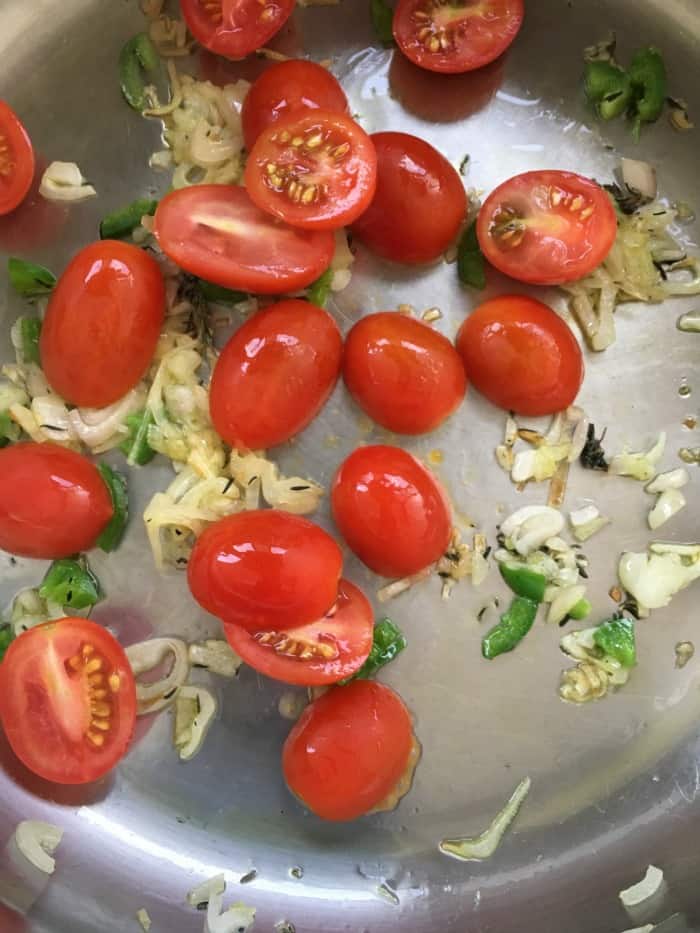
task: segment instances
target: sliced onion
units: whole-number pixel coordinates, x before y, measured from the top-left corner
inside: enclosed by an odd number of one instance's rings
[[[200,750],[209,729],[217,713],[218,705],[216,700],[209,690],[203,687],[192,685],[185,685],[177,692],[174,745],[178,749],[180,759],[184,761],[191,760]],[[187,717],[187,721],[183,723],[181,713],[182,708],[192,712]]]
[[[188,648],[185,642],[176,638],[163,637],[152,639],[132,645],[126,648],[127,657],[136,678],[140,675],[154,669],[164,662],[169,655],[173,656],[172,667],[167,675],[152,683],[136,682],[137,714],[142,715],[160,710],[174,702],[178,691],[185,683],[189,674]]]
[[[661,493],[669,489],[679,489],[686,485],[690,479],[688,472],[685,468],[680,468],[659,474],[649,483],[645,487],[646,491],[653,494]]]
[[[662,870],[650,864],[643,879],[636,884],[619,892],[619,897],[625,907],[629,908],[638,906],[656,894],[660,889],[664,882],[664,874]]]
[[[677,325],[678,329],[685,332],[696,333],[700,332],[700,311],[692,311],[684,314],[678,318]]]
[[[140,908],[136,913],[137,920],[144,931],[144,933],[149,933],[152,923],[150,916],[145,908]]]
[[[55,869],[55,860],[52,856],[60,844],[63,834],[63,830],[55,825],[41,821],[27,820],[19,823],[15,830],[14,838],[19,850],[26,859],[40,871],[46,874],[52,874]]]
[[[189,661],[192,667],[203,668],[212,673],[229,678],[235,677],[242,663],[241,658],[234,652],[226,641],[209,639],[202,643],[195,643],[190,645],[188,651]]]
[[[226,886],[225,875],[222,873],[208,879],[189,891],[186,896],[187,903],[191,906],[196,907],[208,903],[211,897],[220,894],[224,893]]]
[[[561,588],[550,604],[547,618],[547,622],[551,624],[557,624],[567,617],[570,612],[585,595],[586,591],[586,587],[580,584]]]
[[[693,563],[685,563],[682,555],[677,551],[655,552],[650,553],[624,552],[620,558],[618,573],[621,584],[638,602],[641,608],[652,609],[666,607],[674,595],[700,577],[700,560],[696,559]]]
[[[655,167],[646,162],[622,157],[620,168],[622,179],[627,186],[640,194],[651,202],[656,198],[658,189],[656,171]]]
[[[462,861],[483,860],[492,856],[498,847],[504,834],[516,816],[531,787],[531,779],[527,776],[518,786],[504,808],[495,818],[487,830],[477,837],[473,838],[465,837],[442,840],[439,845],[439,851]]]
[[[209,899],[204,929],[204,933],[244,933],[251,927],[254,922],[256,910],[238,902],[223,912],[223,893],[214,893]]]
[[[655,473],[655,467],[665,451],[666,439],[666,433],[662,431],[654,445],[646,452],[624,452],[613,457],[610,462],[608,472],[613,475],[628,476],[637,480],[646,481],[651,480]]]
[[[669,488],[659,495],[656,503],[647,515],[649,527],[654,530],[664,524],[686,506],[686,498],[678,488]]]

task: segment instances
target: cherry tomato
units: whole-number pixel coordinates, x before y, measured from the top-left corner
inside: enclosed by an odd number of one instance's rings
[[[458,407],[466,392],[466,379],[462,362],[450,341],[423,322],[396,312],[381,312],[365,316],[353,326],[346,339],[343,363],[343,374],[346,386],[356,401],[374,421],[391,431],[404,434],[421,434],[434,429]]]
[[[226,622],[238,624],[253,634],[268,630],[283,631],[318,620],[326,614],[336,601],[342,563],[342,554],[336,542],[322,529],[300,516],[276,510],[243,511],[227,517],[208,527],[196,542],[188,566],[188,580],[193,597],[206,609]]]
[[[251,634],[239,625],[225,624],[224,630],[231,647],[245,662],[261,674],[286,683],[304,686],[328,685],[353,675],[366,660],[373,643],[373,613],[371,605],[362,591],[347,580],[340,579],[337,601],[332,610],[322,618],[309,624],[280,632],[270,631]]]
[[[28,193],[34,176],[35,162],[34,152],[28,133],[15,113],[4,101],[0,100],[0,215],[8,214],[22,202]]]
[[[285,741],[282,762],[284,776],[289,789],[306,806],[323,819],[338,821],[351,820],[363,815],[376,806],[393,790],[407,768],[413,741],[410,714],[397,694],[383,684],[368,680],[356,680],[346,686],[334,688],[307,707]]]
[[[497,58],[512,43],[520,29],[524,15],[524,0],[482,0],[460,4],[444,3],[439,0],[399,0],[393,19],[393,33],[399,48],[414,63],[427,70],[444,73],[458,73],[480,68]]]
[[[285,225],[259,209],[242,186],[202,185],[172,191],[160,203],[155,214],[155,233],[162,250],[182,268],[209,281],[230,288],[262,294],[279,294],[304,288],[320,276],[330,263],[336,245],[331,231],[301,231]]]
[[[559,284],[584,277],[602,262],[610,251],[617,234],[616,214],[611,199],[603,189],[593,181],[570,172],[554,171],[534,171],[515,176],[496,188],[487,199],[480,210],[477,223],[477,234],[482,251],[490,263],[505,274],[520,281],[545,285]]]
[[[295,113],[279,121],[261,132],[249,156],[245,171],[245,184],[252,200],[263,210],[295,226],[308,229],[337,229],[350,223],[364,212],[374,195],[377,181],[377,158],[372,140],[351,118],[343,114],[316,109]]]
[[[98,624],[82,618],[67,618],[30,628],[11,643],[0,667],[0,719],[11,748],[28,769],[47,780],[62,784],[81,784],[96,780],[110,770],[125,754],[134,729],[136,710],[136,699],[134,677],[125,652],[113,636]]]
[[[340,465],[332,484],[331,505],[335,522],[352,551],[371,569],[382,576],[400,578],[417,573],[439,559],[446,551],[450,538],[452,525],[449,505],[445,493],[433,475],[408,452],[393,446],[378,445],[358,448]]]
[[[375,133],[371,138],[376,150],[378,166],[377,189],[371,205],[353,225],[353,232],[372,250],[387,259],[414,264],[430,262],[438,258],[456,237],[467,210],[467,200],[460,176],[445,158],[427,142],[408,134],[393,132]]]
[[[332,317],[323,309],[302,300],[286,300],[260,311],[243,324],[227,343],[215,366],[210,391],[210,410],[214,426],[223,439],[233,447],[254,450],[281,444],[304,429],[318,413],[332,392],[340,372],[342,352],[342,337]]]
[[[261,132],[282,119],[308,109],[314,109],[342,113],[347,112],[347,99],[337,79],[324,67],[311,61],[296,59],[273,64],[257,79],[248,92],[244,100],[241,117],[246,148],[250,151]]]
[[[581,350],[570,328],[552,309],[535,299],[518,295],[506,295],[487,301],[470,314],[462,326],[457,338],[457,348],[462,357],[468,377],[476,389],[494,404],[504,409],[531,416],[547,415],[563,410],[573,403],[583,380],[584,368]]]
[[[0,449],[0,549],[25,557],[57,559],[90,549],[113,515],[112,499],[96,467],[82,455],[51,443],[22,442]]]
[[[264,45],[283,25],[294,9],[295,0],[181,0],[181,11],[191,33],[201,44],[217,54],[233,59],[240,59]]]
[[[59,394],[74,405],[101,408],[118,400],[137,384],[149,368],[163,323],[165,306],[165,286],[159,266],[151,256],[135,246],[117,241],[104,240],[82,249],[66,267],[51,296],[41,331],[40,344],[41,363],[49,384]]]

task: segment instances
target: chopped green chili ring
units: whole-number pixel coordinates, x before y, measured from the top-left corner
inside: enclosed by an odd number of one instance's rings
[[[377,37],[382,44],[387,47],[393,45],[394,41],[393,32],[393,23],[394,11],[385,0],[370,0],[370,11],[372,24]]]
[[[107,487],[111,497],[114,511],[111,519],[96,541],[96,545],[106,552],[110,552],[116,549],[121,542],[126,528],[129,512],[129,507],[127,485],[125,478],[106,464],[99,464],[98,469]]]
[[[157,200],[143,198],[136,200],[127,206],[109,214],[100,222],[99,233],[101,239],[120,239],[130,236],[140,223],[143,215],[154,215],[158,204]]]
[[[14,639],[14,633],[12,627],[8,625],[6,625],[0,628],[0,662],[2,661],[9,646]]]
[[[25,363],[40,363],[39,346],[39,340],[42,323],[39,318],[29,317],[21,317],[19,326],[21,341],[21,348],[22,358]]]
[[[404,650],[407,644],[406,638],[400,629],[389,618],[384,618],[375,624],[373,635],[373,643],[368,657],[361,668],[352,676],[339,683],[344,684],[356,679],[366,679],[372,676],[381,668],[396,658],[399,653]]]
[[[485,658],[490,660],[503,653],[512,651],[522,640],[530,630],[535,620],[538,608],[538,604],[532,600],[521,596],[516,596],[507,611],[502,615],[499,623],[489,631],[482,641],[482,653]]]
[[[19,440],[21,433],[19,426],[12,419],[8,411],[2,411],[0,414],[0,448],[7,446],[10,443]]]
[[[325,308],[330,293],[333,274],[332,270],[329,268],[322,273],[322,275],[309,286],[307,292],[308,300],[312,303],[320,307]]]
[[[238,291],[234,291],[199,278],[197,282],[200,292],[205,301],[222,304],[235,304],[244,301],[248,298],[248,294]]]
[[[587,617],[592,610],[592,605],[587,599],[583,598],[568,612],[568,617],[573,620],[578,621]]]
[[[151,448],[148,442],[148,430],[154,423],[153,415],[149,409],[128,416],[126,420],[128,431],[128,436],[120,445],[120,449],[126,456],[128,464],[143,466],[150,462],[156,455],[156,451]]]
[[[518,596],[524,597],[538,603],[542,602],[547,584],[547,580],[543,575],[528,568],[502,562],[499,566],[502,577],[511,590]]]
[[[460,239],[457,252],[457,270],[460,281],[466,285],[478,289],[482,289],[486,286],[485,263],[484,257],[479,245],[476,230],[476,220],[465,230]]]
[[[621,115],[627,110],[633,95],[632,83],[628,74],[617,66],[605,61],[593,61],[587,63],[584,79],[584,85],[586,96],[596,107],[597,112],[602,119],[609,120]]]
[[[49,568],[39,589],[39,594],[42,598],[76,610],[83,609],[93,606],[100,602],[104,597],[99,581],[90,568],[86,560],[60,559],[53,562]]]
[[[607,620],[600,624],[596,629],[593,636],[594,643],[607,655],[617,660],[623,667],[630,668],[636,664],[636,646],[634,621],[625,618]]]
[[[146,33],[139,33],[126,42],[121,51],[119,58],[119,66],[120,84],[123,95],[130,106],[136,110],[141,111],[145,109],[146,103],[146,87],[142,71],[153,72],[158,68],[160,59],[156,48]]]
[[[54,287],[57,280],[51,271],[44,267],[15,257],[9,257],[8,262],[8,275],[10,283],[16,292],[26,298],[31,299],[48,295]]]
[[[650,123],[656,121],[661,115],[667,96],[667,81],[665,64],[660,51],[652,46],[637,51],[633,57],[629,70],[629,74],[635,98],[630,109],[634,122],[633,131],[636,138],[638,138],[642,123]]]

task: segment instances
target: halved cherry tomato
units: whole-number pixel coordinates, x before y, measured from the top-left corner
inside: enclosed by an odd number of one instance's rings
[[[497,58],[512,43],[520,29],[524,15],[523,0],[474,0],[458,3],[447,3],[442,0],[399,0],[394,16],[393,25],[394,36],[402,52],[417,65],[428,70],[445,73],[459,73],[482,67]]]
[[[323,309],[302,300],[286,300],[260,311],[243,324],[227,343],[215,366],[210,389],[210,410],[214,426],[223,439],[233,447],[254,450],[281,444],[304,429],[318,413],[332,392],[340,372],[342,352],[342,337],[332,317]]]
[[[113,506],[110,494],[96,467],[82,455],[51,443],[22,442],[0,449],[0,549],[22,556],[49,559],[63,558],[91,548],[113,515]]]
[[[188,580],[193,597],[206,609],[226,622],[238,624],[252,633],[269,630],[283,631],[318,620],[326,614],[336,601],[342,563],[342,554],[336,542],[321,528],[300,516],[280,511],[268,509],[241,512],[227,517],[208,527],[196,542],[188,566]]]
[[[400,578],[417,573],[439,559],[447,549],[452,527],[449,504],[442,488],[433,475],[409,453],[399,448],[386,445],[359,447],[339,467],[332,485],[331,504],[335,522],[352,551],[371,569],[382,576]]]
[[[181,0],[181,11],[189,29],[198,42],[217,54],[233,59],[240,59],[264,45],[283,25],[294,9],[295,0]]]
[[[336,245],[331,231],[302,231],[288,226],[259,209],[242,186],[202,185],[172,191],[160,203],[155,214],[155,233],[162,250],[185,270],[224,287],[262,294],[279,294],[304,288],[320,276],[330,263]]]
[[[245,184],[252,200],[263,210],[295,226],[308,229],[337,229],[350,223],[364,212],[374,195],[377,181],[377,158],[372,140],[351,118],[343,114],[318,109],[294,113],[262,131],[249,156],[245,171]]]
[[[35,163],[34,151],[28,133],[15,113],[5,102],[0,100],[0,216],[12,211],[23,201],[30,189],[34,175]]]
[[[304,110],[313,109],[342,113],[347,112],[347,98],[337,79],[323,66],[308,60],[294,59],[273,64],[255,81],[245,97],[241,117],[246,148],[250,151],[262,131],[284,118]]]
[[[346,686],[334,688],[309,705],[291,731],[284,744],[282,763],[285,780],[291,792],[307,807],[324,819],[339,821],[356,819],[379,804],[395,787],[408,765],[413,740],[410,714],[397,694],[385,685],[369,680],[356,680]]]
[[[337,601],[332,610],[322,618],[309,624],[280,632],[270,631],[252,634],[240,626],[233,624],[224,625],[225,635],[234,651],[249,665],[261,674],[286,683],[304,686],[311,686],[331,684],[354,674],[366,660],[373,643],[373,613],[371,605],[362,591],[347,580],[340,579]]]
[[[487,301],[470,314],[462,326],[457,338],[457,348],[462,357],[468,377],[478,391],[499,407],[529,416],[547,415],[563,410],[573,403],[583,380],[584,368],[580,347],[570,328],[551,308],[536,300],[522,295],[506,295]]]
[[[617,234],[616,214],[610,197],[597,183],[574,173],[559,171],[534,171],[515,176],[497,187],[486,200],[478,214],[477,233],[482,251],[490,263],[505,274],[515,279],[533,284],[554,285],[582,278],[600,264],[610,251]]]
[[[371,138],[376,150],[378,166],[377,190],[370,206],[353,225],[353,232],[373,251],[390,260],[413,264],[430,262],[438,258],[455,238],[467,212],[467,199],[459,174],[441,154],[428,143],[414,136],[395,132],[375,133]]]
[[[427,324],[397,312],[381,312],[365,316],[353,326],[346,339],[343,360],[343,375],[346,386],[356,401],[374,421],[393,432],[412,435],[424,433],[434,429],[458,407],[466,392],[466,379],[461,359],[450,341]]]
[[[82,618],[67,618],[37,626],[22,634],[11,643],[0,667],[0,719],[11,748],[26,767],[47,780],[62,784],[81,784],[96,780],[110,770],[125,754],[134,729],[136,706],[134,677],[124,650],[110,633],[98,624]]]
[[[165,291],[163,276],[156,261],[141,249],[123,242],[105,240],[89,245],[75,255],[61,276],[51,296],[41,331],[40,350],[42,366],[51,387],[66,400],[76,405],[100,408],[117,401],[138,383],[150,365],[164,319]]]

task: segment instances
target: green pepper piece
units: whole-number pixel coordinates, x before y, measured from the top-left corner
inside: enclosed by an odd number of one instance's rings
[[[588,616],[592,610],[591,603],[583,597],[568,613],[569,618],[576,621],[580,621]]]
[[[26,298],[31,299],[48,295],[54,287],[57,281],[52,272],[43,266],[11,256],[8,260],[8,275],[10,283],[16,292]]]
[[[40,363],[39,346],[39,340],[42,323],[39,318],[29,317],[22,317],[19,319],[20,325],[21,348],[22,358],[25,363]]]
[[[457,270],[460,281],[466,285],[478,289],[482,289],[486,286],[485,261],[479,245],[476,230],[476,220],[463,233],[458,244],[457,259]]]
[[[128,431],[128,436],[120,445],[120,449],[126,456],[128,465],[146,465],[155,457],[156,453],[150,446],[148,442],[148,431],[150,426],[154,424],[153,416],[150,410],[145,410],[128,416],[126,420]]]
[[[518,596],[524,597],[538,603],[542,602],[547,584],[546,578],[541,574],[527,568],[511,564],[501,563],[499,567],[502,577],[513,592]]]
[[[143,198],[136,200],[124,207],[107,215],[100,223],[99,234],[101,239],[120,239],[130,236],[140,223],[143,215],[154,215],[158,204],[157,200]]]
[[[352,676],[339,683],[344,684],[356,679],[366,679],[374,675],[377,671],[395,658],[407,645],[406,638],[400,629],[389,618],[384,618],[375,624],[373,635],[373,643],[368,657],[361,668]]]
[[[623,667],[630,668],[636,664],[636,646],[634,621],[625,618],[607,620],[600,624],[596,629],[593,636],[594,643],[606,654],[617,660]]]
[[[112,517],[96,541],[96,545],[106,552],[114,551],[121,542],[126,528],[129,512],[129,507],[127,485],[125,478],[106,464],[98,464],[98,469],[107,487],[111,497],[114,511]]]
[[[319,307],[325,308],[330,293],[333,274],[332,270],[329,268],[322,273],[322,275],[309,286],[307,292],[308,300]]]
[[[104,598],[100,583],[85,560],[59,559],[51,564],[45,576],[39,589],[39,594],[42,598],[72,609],[84,609],[95,605]]]
[[[512,651],[528,633],[534,623],[538,608],[538,604],[532,600],[521,596],[516,596],[508,610],[502,615],[499,623],[489,631],[482,641],[482,653],[485,658],[490,660],[505,652]]]
[[[234,291],[199,278],[197,282],[200,292],[205,301],[222,304],[235,304],[247,299],[248,295],[242,292]]]
[[[146,88],[142,71],[151,72],[157,70],[160,60],[158,51],[146,33],[139,33],[126,42],[121,51],[119,58],[119,69],[121,90],[128,104],[136,110],[141,111],[146,107]]]
[[[9,646],[14,639],[14,633],[12,627],[8,625],[6,625],[0,628],[0,662],[2,661]]]
[[[376,35],[380,42],[386,47],[390,46],[394,43],[393,32],[393,21],[394,13],[392,9],[385,0],[370,0],[370,9],[372,24]]]
[[[19,440],[21,433],[19,427],[10,416],[8,411],[2,411],[0,414],[0,448],[7,446],[10,443]]]
[[[607,61],[593,61],[587,63],[584,78],[584,87],[587,98],[596,106],[597,112],[602,119],[609,120],[621,115],[626,111],[632,98],[632,85],[629,75],[619,67]]]
[[[631,107],[631,114],[634,119],[634,135],[638,138],[642,123],[648,123],[656,121],[662,113],[667,95],[667,83],[665,63],[659,50],[653,47],[648,47],[637,51],[633,57],[629,71],[630,78],[635,98]]]

